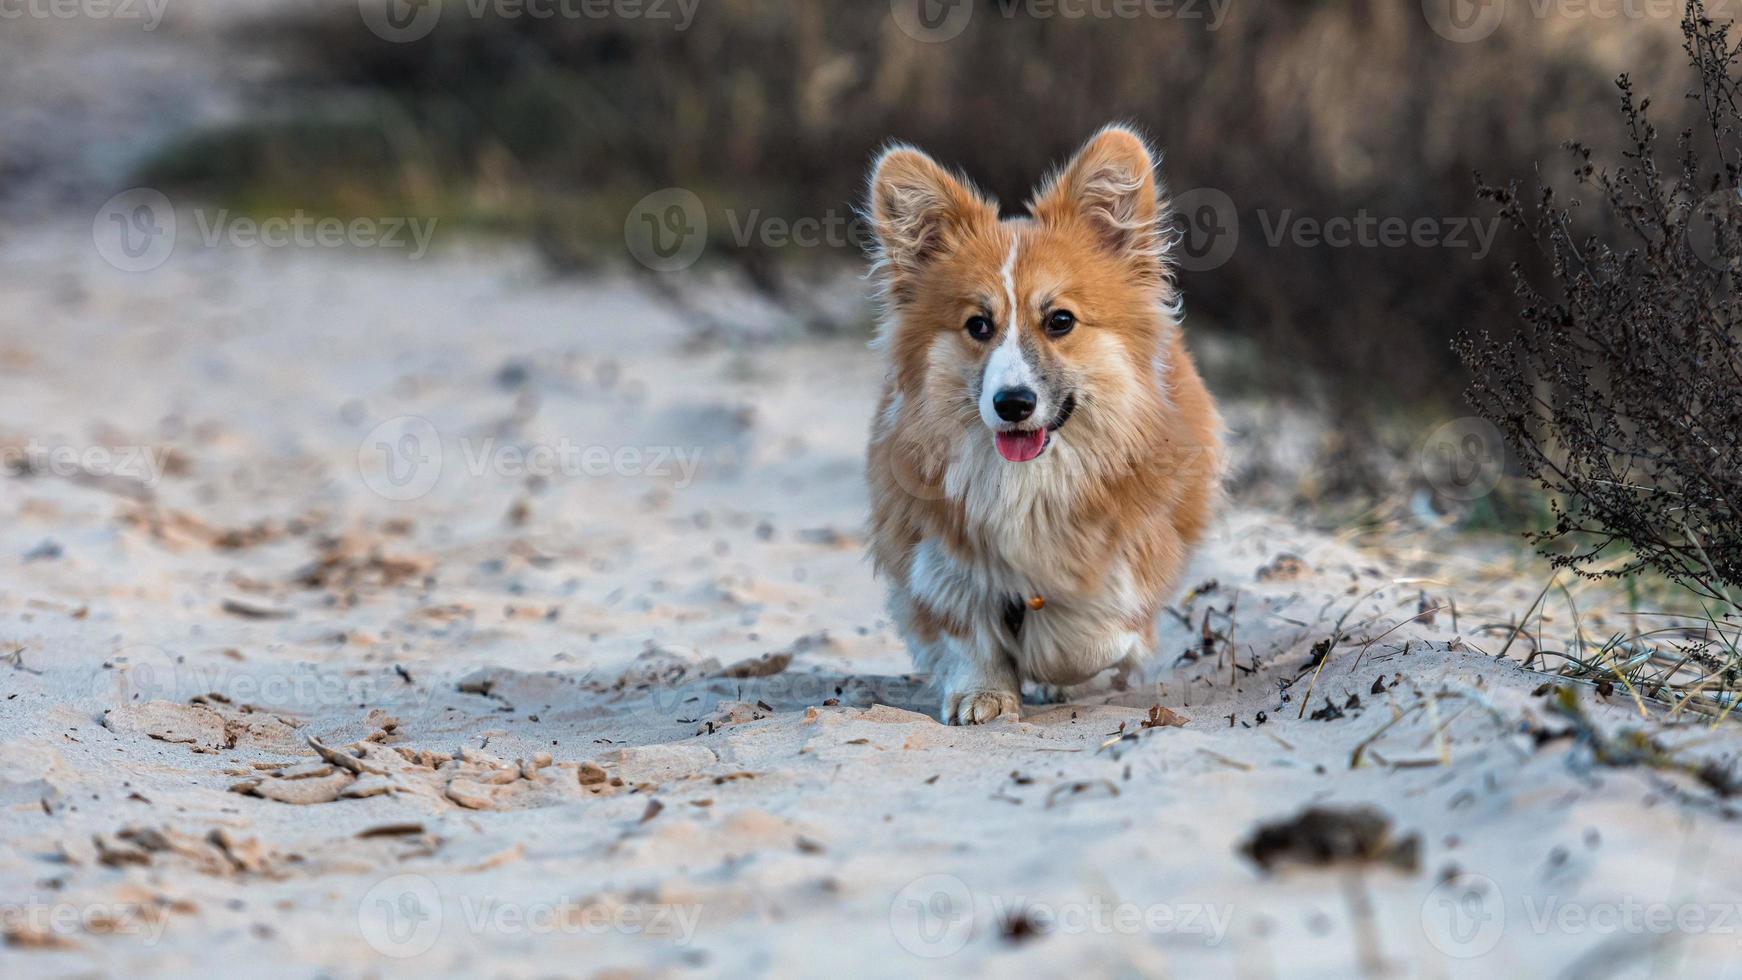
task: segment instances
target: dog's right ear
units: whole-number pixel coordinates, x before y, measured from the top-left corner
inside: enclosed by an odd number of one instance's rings
[[[984,220],[996,221],[996,206],[963,180],[956,178],[923,152],[908,146],[898,145],[885,150],[871,170],[869,211],[877,239],[873,270],[891,297],[899,302],[910,297],[913,285],[928,263],[945,249],[950,239]]]

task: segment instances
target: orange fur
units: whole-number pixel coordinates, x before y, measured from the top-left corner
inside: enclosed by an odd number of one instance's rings
[[[890,606],[920,665],[941,688],[945,721],[976,722],[1015,712],[1022,681],[1069,685],[1154,647],[1154,623],[1209,521],[1219,492],[1221,422],[1179,334],[1174,289],[1165,258],[1165,210],[1146,145],[1129,130],[1112,126],[1096,136],[1030,203],[1028,217],[1001,220],[993,203],[918,151],[900,147],[885,153],[872,177],[870,211],[881,245],[874,270],[888,306],[879,345],[887,359],[887,377],[869,447],[872,556],[890,587]],[[1014,463],[994,450],[994,427],[1013,426],[987,414],[988,363],[996,356],[1031,380],[1048,415],[1025,426],[1062,418],[1038,459]],[[1004,623],[1008,601],[1030,595],[1044,596],[1045,608],[1027,614],[1015,634]],[[1048,332],[1046,318],[1060,309],[1075,315],[1075,327],[1062,335]],[[963,323],[984,316],[998,332],[991,341],[973,338]]]

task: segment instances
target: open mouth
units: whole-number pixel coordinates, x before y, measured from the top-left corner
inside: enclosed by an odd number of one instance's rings
[[[1050,441],[1050,434],[1063,426],[1070,418],[1075,408],[1075,398],[1073,393],[1067,397],[1053,421],[1044,428],[1022,430],[1000,431],[995,434],[996,446],[1001,456],[1007,460],[1015,462],[1033,461],[1043,453]]]

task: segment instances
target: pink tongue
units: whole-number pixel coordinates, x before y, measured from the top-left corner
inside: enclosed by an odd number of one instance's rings
[[[1046,444],[1047,432],[1043,428],[1030,431],[1010,432],[1000,432],[996,434],[996,442],[998,450],[1005,459],[1018,462],[1026,462],[1034,459],[1040,455]]]

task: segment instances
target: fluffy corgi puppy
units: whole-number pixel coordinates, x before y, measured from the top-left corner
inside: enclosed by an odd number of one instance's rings
[[[870,547],[894,617],[920,670],[931,674],[945,723],[974,724],[1017,714],[1024,680],[1049,687],[1074,684],[1153,651],[1157,618],[1212,516],[1222,469],[1219,414],[1182,342],[1175,289],[1167,255],[1171,236],[1150,150],[1135,132],[1117,125],[1104,129],[1034,195],[1024,217],[1001,219],[997,205],[919,150],[900,145],[883,152],[871,175],[869,211],[877,239],[872,268],[886,311],[875,346],[886,357],[887,375],[869,443],[868,478],[873,507]]]

